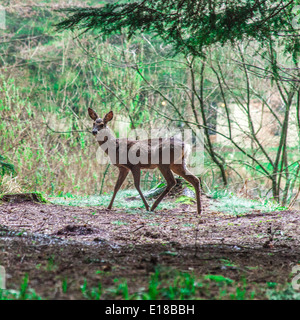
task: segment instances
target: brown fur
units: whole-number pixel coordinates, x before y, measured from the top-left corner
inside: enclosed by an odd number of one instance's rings
[[[197,213],[201,214],[200,187],[200,183],[199,179],[190,173],[186,167],[185,160],[185,154],[184,143],[180,140],[173,137],[169,138],[164,138],[140,140],[116,139],[111,131],[107,127],[107,122],[111,121],[113,117],[113,112],[111,111],[102,119],[99,118],[96,112],[89,108],[88,112],[90,116],[94,121],[93,134],[95,135],[102,130],[105,129],[103,140],[97,142],[110,157],[113,164],[119,168],[119,175],[114,189],[114,193],[108,208],[111,209],[116,195],[127,176],[130,170],[132,172],[135,186],[140,195],[147,210],[149,211],[149,206],[140,188],[140,175],[141,169],[151,169],[158,168],[166,180],[167,184],[166,188],[151,207],[151,212],[155,209],[165,196],[176,184],[172,171],[182,177],[194,186],[197,202]],[[136,148],[136,157],[142,156],[143,161],[136,163],[131,163],[128,153]],[[164,150],[168,151],[170,155],[170,162],[164,164],[162,160]],[[110,155],[108,149],[104,148],[111,144],[112,150],[116,150],[115,155]],[[151,157],[155,154],[159,163],[151,163]],[[126,159],[121,159],[124,150],[128,151]],[[123,164],[121,160],[125,160]]]

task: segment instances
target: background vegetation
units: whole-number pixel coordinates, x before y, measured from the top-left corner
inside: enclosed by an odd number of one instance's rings
[[[212,193],[221,187],[242,195],[259,198],[272,198],[283,205],[296,205],[300,187],[300,120],[299,69],[296,43],[268,32],[263,44],[251,34],[246,40],[242,37],[233,43],[227,39],[201,47],[196,53],[177,48],[179,53],[175,55],[173,43],[152,36],[153,29],[138,32],[130,39],[121,30],[104,40],[95,29],[83,35],[81,30],[57,32],[54,25],[66,17],[61,8],[68,8],[70,3],[51,0],[34,4],[15,1],[6,2],[6,30],[0,30],[0,118],[0,171],[1,175],[0,193],[24,190],[41,191],[49,195],[97,195],[111,191],[116,178],[113,166],[99,165],[96,158],[97,146],[90,133],[91,126],[86,110],[90,106],[102,114],[112,109],[117,116],[113,127],[118,130],[117,121],[122,121],[124,127],[149,129],[163,127],[202,129],[204,139],[204,167],[201,174],[205,191]],[[141,185],[148,190],[162,180],[158,173],[144,172]],[[98,1],[79,2],[81,6],[92,5],[100,7],[104,4]],[[126,187],[130,188],[132,183],[130,178]],[[73,1],[72,6],[80,5]]]

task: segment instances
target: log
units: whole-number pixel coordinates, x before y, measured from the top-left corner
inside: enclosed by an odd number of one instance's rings
[[[192,191],[185,186],[184,183],[183,179],[177,178],[176,179],[176,184],[168,194],[167,196],[170,197],[177,197],[186,193],[192,193]],[[154,199],[158,198],[161,193],[165,190],[166,185],[161,186],[161,182],[158,186],[144,193],[145,198],[150,199]],[[139,200],[141,196],[137,195],[139,196],[128,197],[124,200]]]
[[[10,194],[5,194],[0,197],[0,201],[11,203],[33,202],[42,203],[46,203],[48,202],[40,193],[36,192],[32,193],[28,193]]]

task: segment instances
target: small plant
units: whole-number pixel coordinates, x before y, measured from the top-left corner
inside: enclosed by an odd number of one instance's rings
[[[245,300],[246,298],[246,292],[247,294],[246,285],[246,280],[244,277],[242,280],[242,288],[239,286],[236,287],[236,289],[235,294],[230,294],[230,298],[233,300]]]
[[[215,185],[212,190],[210,190],[208,191],[208,195],[215,199],[229,198],[234,194],[231,192],[227,189],[221,188],[220,186],[216,185]]]
[[[273,289],[275,289],[276,288],[278,284],[275,282],[268,282],[266,283],[268,288]]]
[[[0,289],[0,300],[41,300],[41,297],[37,294],[36,293],[34,289],[29,288],[29,281],[28,274],[25,274],[25,275],[22,282],[20,286],[20,290],[19,291],[13,290],[8,290]]]
[[[48,258],[48,262],[46,268],[47,271],[54,271],[57,267],[57,266],[55,262],[55,257],[56,256],[52,255]]]
[[[223,266],[228,267],[232,267],[236,268],[236,265],[229,260],[227,259],[220,259],[220,263],[221,262]]]
[[[85,278],[83,285],[82,284],[80,288],[83,296],[83,297],[90,300],[100,300],[100,299],[102,295],[102,283],[101,285],[100,281],[97,288],[93,288],[89,289],[87,287],[87,281]]]
[[[119,284],[118,289],[117,287],[116,293],[117,295],[121,295],[124,300],[129,300],[129,294],[127,282],[126,281],[123,283]]]
[[[142,299],[145,300],[155,300],[158,298],[160,282],[159,279],[159,271],[156,269],[155,273],[152,275],[148,286],[148,290],[147,292],[142,294]]]
[[[175,202],[177,203],[186,204],[191,205],[189,204],[194,204],[196,202],[194,198],[188,196],[182,195],[178,197]]]
[[[166,274],[164,271],[163,273],[158,269],[156,269],[155,273],[151,276],[148,287],[148,291],[141,293],[141,298],[145,300],[156,300],[161,299],[178,300],[190,299],[195,298],[196,289],[203,287],[201,282],[197,282],[193,274],[179,272],[170,270],[166,270]]]
[[[66,293],[68,288],[67,279],[68,278],[64,278],[62,282],[62,289],[63,293]]]
[[[203,278],[211,280],[218,283],[231,284],[234,282],[233,280],[225,277],[221,275],[207,275]]]

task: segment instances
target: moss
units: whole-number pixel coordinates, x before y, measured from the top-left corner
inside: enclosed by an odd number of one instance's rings
[[[48,203],[50,202],[46,200],[40,192],[34,192],[32,193],[24,193],[8,194],[4,194],[0,196],[0,201],[14,203],[18,203],[30,201],[34,202],[43,203]]]

